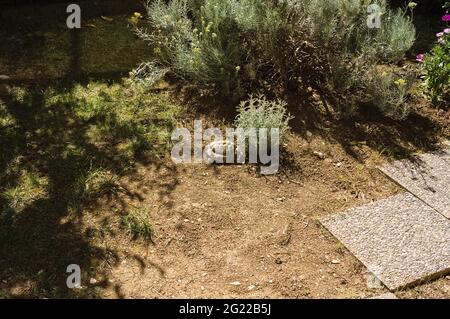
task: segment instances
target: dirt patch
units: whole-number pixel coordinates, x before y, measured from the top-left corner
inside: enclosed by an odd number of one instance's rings
[[[120,250],[118,266],[110,269],[108,286],[101,290],[101,294],[110,298],[211,298],[235,297],[244,298],[362,298],[375,296],[381,293],[380,289],[369,289],[367,283],[370,277],[365,268],[316,221],[318,217],[392,195],[401,190],[379,172],[375,160],[362,164],[348,156],[342,146],[328,143],[319,137],[313,137],[311,143],[292,135],[287,148],[295,155],[294,160],[301,170],[270,177],[261,177],[255,172],[256,168],[247,166],[179,166],[158,171],[142,166],[133,177],[124,180],[128,187],[141,190],[146,194],[140,205],[148,207],[155,230],[154,244],[136,244],[127,238],[108,242]],[[403,297],[448,297],[449,282],[444,279],[427,285],[433,287],[428,289],[421,287],[402,293]],[[175,186],[169,190],[165,187],[153,188],[156,179]],[[320,149],[330,155],[323,159],[318,158],[311,150]]]

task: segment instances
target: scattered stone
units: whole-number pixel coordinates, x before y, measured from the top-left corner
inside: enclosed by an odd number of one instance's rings
[[[10,78],[10,77],[6,75],[0,74],[0,80],[9,80]]]
[[[330,262],[333,264],[340,264],[340,261],[336,259],[335,259]]]
[[[95,285],[97,282],[98,281],[94,278],[90,278],[90,281],[89,281],[91,285]]]
[[[231,282],[230,285],[236,286],[240,286],[242,284],[238,281],[233,281],[235,282]]]
[[[324,153],[316,151],[314,151],[313,154],[319,158],[321,159],[325,159],[326,157],[326,155]]]
[[[338,239],[378,278],[391,290],[395,290],[408,286],[437,275],[443,275],[450,270],[450,221],[438,213],[433,209],[411,194],[405,193],[360,207],[349,210],[343,213],[320,220],[323,225]]]
[[[257,287],[255,285],[251,285],[249,286],[248,287],[249,292],[250,291],[255,289]]]

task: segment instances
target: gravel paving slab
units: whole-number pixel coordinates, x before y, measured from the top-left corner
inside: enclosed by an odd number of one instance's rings
[[[402,160],[387,164],[380,167],[381,171],[409,191],[421,199],[446,217],[450,219],[450,151],[445,150],[434,153],[426,154],[409,159]]]
[[[395,294],[391,293],[386,293],[375,297],[369,298],[372,299],[398,299]]]
[[[405,193],[363,206],[320,220],[322,224],[358,258],[386,287],[392,291],[421,282],[450,272],[450,221],[410,193]]]

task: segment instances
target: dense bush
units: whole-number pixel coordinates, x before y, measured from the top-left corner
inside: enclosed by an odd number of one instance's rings
[[[397,62],[402,59],[406,51],[411,48],[415,38],[415,30],[411,20],[404,11],[389,9],[385,1],[333,0],[328,1],[310,0],[301,1],[289,0],[300,14],[297,18],[298,30],[303,31],[293,35],[295,51],[290,51],[290,55],[294,56],[293,64],[297,68],[299,76],[310,85],[320,89],[321,93],[332,100],[333,104],[342,111],[350,114],[364,100],[375,102],[383,100],[379,95],[384,93],[386,98],[398,95],[397,87],[393,85],[384,85],[384,90],[374,90],[377,79],[385,84],[386,76],[382,79],[372,75],[377,64]],[[368,17],[367,8],[368,3],[377,3],[381,10],[381,28],[375,29],[368,28],[367,21]],[[381,105],[377,103],[373,104],[382,110],[385,115],[398,114],[397,110],[386,110],[387,106],[397,107],[397,103]],[[305,48],[304,43],[300,40],[304,38],[306,29],[309,47]],[[371,93],[376,95],[367,97]]]
[[[426,72],[426,85],[434,103],[438,104],[443,103],[449,103],[450,99],[450,28],[448,27],[436,35],[438,38],[438,42],[433,48],[430,54],[426,55],[424,61]],[[442,20],[448,24],[450,21],[449,9],[447,9],[447,14],[442,17]],[[450,1],[447,1],[445,8],[450,8]],[[422,61],[422,55],[417,58]]]
[[[278,36],[287,25],[287,21],[278,8],[269,1],[265,0],[211,0],[199,1],[175,0],[169,1],[157,0],[151,3],[147,3],[147,9],[150,31],[137,28],[137,34],[152,44],[157,65],[163,69],[169,69],[171,73],[180,79],[204,85],[215,84],[228,91],[244,81],[256,79],[258,71],[270,62],[271,57],[277,49],[276,44]],[[146,78],[158,80],[160,71],[156,69],[150,69],[145,74]]]
[[[169,74],[192,84],[215,87],[223,93],[241,97],[255,86],[273,87],[295,83],[316,88],[342,110],[351,110],[366,96],[369,80],[368,75],[376,64],[398,62],[414,42],[415,32],[411,20],[404,11],[389,9],[385,0],[375,1],[381,8],[382,26],[378,29],[367,28],[368,17],[367,6],[374,1],[349,0],[282,0],[278,1],[264,0],[158,0],[147,3],[148,27],[136,26],[137,34],[152,45],[155,60],[143,65],[134,75],[150,85]]]

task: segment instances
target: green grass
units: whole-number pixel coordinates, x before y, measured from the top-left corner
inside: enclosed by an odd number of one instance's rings
[[[149,220],[149,216],[145,209],[139,208],[134,208],[122,217],[122,225],[133,238],[137,238],[141,237],[146,239],[150,239],[154,232]]]
[[[9,188],[5,188],[3,193],[9,205],[14,211],[19,212],[26,207],[31,203],[36,200],[43,198],[47,194],[48,178],[40,176],[33,172],[22,170],[19,174],[19,178],[16,185]]]
[[[180,107],[163,94],[150,93],[126,81],[110,85],[96,82],[61,89],[56,87],[46,89],[19,87],[10,88],[5,96],[0,97],[0,252],[6,258],[0,258],[0,277],[9,277],[12,271],[18,284],[24,277],[34,283],[31,294],[42,296],[67,296],[78,291],[68,291],[63,277],[65,267],[75,261],[87,269],[95,267],[107,252],[104,247],[98,247],[84,231],[85,215],[88,220],[98,220],[101,226],[107,228],[117,225],[117,220],[126,227],[121,229],[135,237],[151,239],[152,227],[145,212],[132,209],[126,216],[114,215],[112,206],[121,204],[128,199],[132,200],[137,192],[123,181],[123,177],[132,174],[137,163],[158,165],[170,152],[170,134],[182,112]],[[44,268],[44,275],[37,275]],[[59,275],[55,277],[56,268]]]
[[[98,220],[100,227],[115,227],[118,221],[127,227],[122,230],[136,237],[151,238],[152,228],[145,213],[133,209],[123,218],[111,208],[121,204],[128,199],[133,200],[139,190],[131,189],[122,178],[131,175],[138,164],[158,165],[170,152],[170,134],[182,113],[180,106],[172,102],[167,96],[148,92],[126,81],[122,83],[109,84],[96,82],[85,85],[76,84],[71,87],[51,87],[46,89],[21,87],[11,87],[0,98],[0,254],[8,257],[0,258],[0,278],[14,275],[13,282],[19,283],[25,278],[33,283],[32,296],[69,296],[83,292],[67,290],[63,276],[66,265],[76,262],[86,269],[97,266],[97,260],[102,260],[107,252],[104,247],[99,247],[85,232],[86,220]]]
[[[79,263],[83,269],[97,268],[109,251],[86,232],[89,223],[97,221],[100,229],[116,227],[121,218],[114,208],[128,198],[133,200],[140,190],[128,189],[123,177],[131,175],[138,163],[157,165],[163,157],[169,154],[170,134],[182,109],[163,94],[152,94],[121,79],[140,63],[148,59],[152,50],[129,29],[127,18],[137,9],[129,4],[109,1],[101,4],[85,3],[82,30],[68,30],[65,24],[65,4],[48,4],[7,7],[0,11],[0,20],[4,22],[0,31],[0,38],[5,39],[0,45],[0,75],[9,75],[9,87],[0,82],[0,256],[0,278],[10,278],[2,289],[9,297],[14,286],[18,296],[65,297],[90,294],[86,291],[69,291],[65,285],[65,270],[68,264]]]
[[[82,28],[78,30],[71,30],[66,27],[64,19],[66,16],[64,12],[65,8],[60,6],[43,5],[45,6],[27,6],[9,7],[0,13],[0,20],[4,21],[5,28],[0,29],[0,38],[5,39],[0,45],[0,74],[5,74],[15,79],[32,80],[56,81],[60,79],[86,78],[105,79],[117,78],[126,74],[144,60],[148,59],[152,51],[147,44],[136,37],[128,26],[128,15],[119,15],[110,17],[108,21],[98,17],[83,17]],[[55,13],[61,10],[61,15],[54,17]]]
[[[10,88],[8,97],[0,102],[0,141],[3,149],[0,155],[0,163],[6,168],[1,172],[0,195],[7,206],[15,211],[20,211],[35,201],[46,197],[55,180],[51,177],[57,175],[58,183],[58,193],[71,204],[89,201],[108,193],[120,191],[118,180],[120,175],[133,167],[134,163],[142,159],[154,159],[166,155],[170,141],[170,134],[180,114],[180,108],[164,96],[148,93],[126,81],[121,84],[90,83],[86,86],[77,85],[67,90],[59,90],[51,88],[39,92],[20,87]]]

